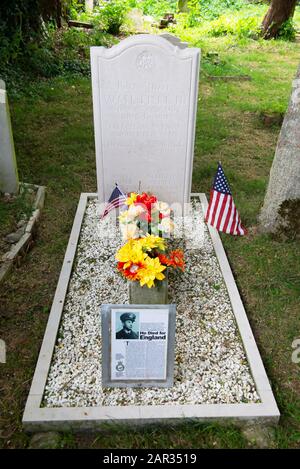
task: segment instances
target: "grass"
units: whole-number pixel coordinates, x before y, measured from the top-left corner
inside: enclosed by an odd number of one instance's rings
[[[240,434],[239,430],[231,426],[224,428],[214,425],[207,425],[191,422],[174,427],[170,426],[165,428],[156,426],[152,426],[142,430],[135,427],[129,430],[125,427],[109,425],[98,435],[94,435],[92,439],[81,434],[76,436],[71,443],[72,447],[76,447],[91,448],[95,449],[99,448],[106,449],[114,448],[125,449],[140,449],[151,448],[155,449],[166,448],[173,449],[186,448],[191,449],[200,448],[204,449],[217,447],[230,448],[237,448],[241,449],[247,447],[247,442]],[[112,432],[114,435],[114,442],[112,438]]]
[[[283,243],[256,233],[257,218],[263,200],[279,131],[279,126],[265,127],[260,119],[261,113],[284,112],[287,106],[292,82],[299,60],[299,43],[242,41],[230,37],[208,38],[194,37],[194,44],[202,45],[203,55],[196,132],[193,190],[208,193],[219,160],[221,160],[244,224],[251,230],[249,236],[237,239],[221,235],[282,415],[281,423],[275,431],[274,447],[300,447],[300,431],[299,366],[291,361],[293,339],[300,335],[299,297],[300,289],[300,269],[299,246],[296,241]],[[7,448],[27,447],[29,438],[21,429],[21,419],[69,236],[80,192],[96,190],[95,154],[93,136],[91,87],[89,78],[71,77],[60,77],[34,83],[28,94],[11,99],[11,112],[20,177],[25,182],[47,185],[47,198],[35,246],[1,288],[0,317],[1,338],[6,341],[8,363],[1,366],[1,416],[0,447]],[[248,445],[239,429],[186,423],[177,429],[153,427],[146,430],[131,430],[109,427],[94,436],[62,434],[61,447],[130,448],[242,448]],[[249,75],[253,80],[245,82],[209,81],[209,75]],[[219,55],[215,64],[208,55],[212,51]]]

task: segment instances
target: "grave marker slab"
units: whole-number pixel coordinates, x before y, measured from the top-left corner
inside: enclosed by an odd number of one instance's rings
[[[190,198],[194,145],[195,123],[197,103],[200,49],[181,48],[162,37],[149,35],[137,35],[126,39],[109,49],[102,47],[91,47],[91,60],[98,189],[99,202],[106,202],[116,181],[124,191],[137,190],[140,184],[141,191],[150,191],[166,202],[185,204]]]

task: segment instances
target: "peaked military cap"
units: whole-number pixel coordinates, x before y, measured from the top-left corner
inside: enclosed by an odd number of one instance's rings
[[[134,313],[128,312],[129,313],[124,313],[120,316],[120,320],[123,322],[127,321],[128,320],[132,320],[130,321],[134,322],[136,318],[136,315]]]

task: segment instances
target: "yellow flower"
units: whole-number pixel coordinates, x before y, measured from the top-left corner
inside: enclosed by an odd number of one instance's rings
[[[133,192],[132,192],[128,198],[127,199],[125,203],[128,205],[130,205],[134,204],[135,200],[136,202],[137,196],[139,194],[137,194]]]
[[[148,251],[154,248],[158,248],[160,250],[164,251],[165,249],[165,241],[163,238],[156,236],[148,234],[147,235],[147,236],[143,238],[140,239],[139,242],[146,251]]]
[[[142,248],[139,243],[138,240],[130,239],[127,243],[120,248],[116,254],[116,259],[120,262],[126,263],[124,265],[124,269],[125,269],[133,263],[135,264],[142,263],[148,255],[144,252],[143,252]]]
[[[140,281],[141,286],[145,285],[149,288],[153,287],[154,286],[154,282],[156,279],[159,280],[163,280],[165,277],[163,273],[162,273],[166,268],[166,266],[163,266],[160,262],[158,258],[151,258],[147,256],[145,260],[145,267],[141,268],[139,272],[138,273],[138,277]]]

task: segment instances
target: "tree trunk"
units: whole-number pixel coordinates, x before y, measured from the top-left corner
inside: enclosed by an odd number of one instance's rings
[[[270,7],[263,21],[262,26],[262,33],[264,38],[267,39],[275,38],[284,22],[293,17],[297,1],[298,0],[272,0]]]
[[[274,233],[287,222],[282,217],[282,204],[291,203],[300,205],[300,159],[299,155],[300,143],[300,66],[293,82],[293,89],[288,109],[284,119],[278,141],[275,155],[270,173],[270,178],[262,210],[259,218],[261,231]]]
[[[56,23],[58,28],[61,28],[62,26],[62,20],[61,22],[62,14],[62,7],[61,0],[56,0]]]

